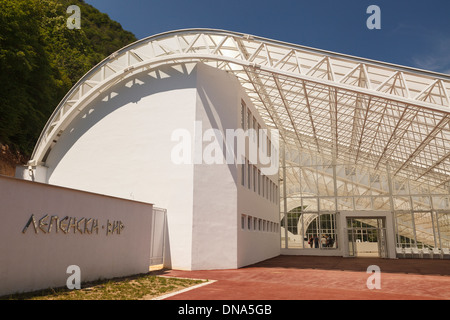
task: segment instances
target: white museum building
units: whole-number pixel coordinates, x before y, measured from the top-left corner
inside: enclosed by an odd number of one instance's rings
[[[27,167],[17,168],[16,177],[46,184],[151,204],[167,210],[167,238],[163,263],[170,268],[189,270],[238,268],[280,255],[328,255],[348,257],[375,256],[386,258],[449,258],[450,236],[450,76],[228,31],[207,29],[190,29],[169,32],[142,39],[112,54],[81,78],[55,109],[42,132]]]

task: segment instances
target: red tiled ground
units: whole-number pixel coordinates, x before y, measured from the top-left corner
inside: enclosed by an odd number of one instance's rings
[[[170,297],[169,300],[318,300],[326,299],[353,300],[409,300],[450,299],[450,260],[400,259],[395,260],[391,259],[324,257],[294,256],[280,256],[254,265],[236,270],[191,271],[165,270],[161,273],[166,276],[218,280],[211,284]],[[378,265],[381,270],[381,289],[368,290],[366,283],[369,275],[366,268],[371,265]]]

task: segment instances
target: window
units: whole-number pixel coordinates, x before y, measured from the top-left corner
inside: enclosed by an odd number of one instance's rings
[[[265,195],[265,177],[263,174],[261,177],[262,182],[261,180],[262,186],[262,194],[261,194],[263,198]]]
[[[245,215],[241,215],[241,229],[243,229],[244,231],[245,227]]]
[[[247,115],[246,106],[245,104],[242,100],[241,105],[241,125],[242,129],[244,129],[245,131],[246,127],[245,129],[246,123],[246,113]]]
[[[250,110],[248,110],[247,115],[247,128],[249,131],[252,127],[252,118],[253,118]]]
[[[269,187],[269,183],[268,183],[269,181],[267,177],[265,177],[266,192],[265,196],[267,200],[269,198],[268,194],[269,196],[269,189],[268,191]]]
[[[257,126],[257,133],[256,131],[257,137],[257,146],[259,149],[260,145],[260,134],[261,128],[259,124]]]
[[[261,172],[262,171],[258,170],[258,194],[261,195]]]
[[[247,226],[248,230],[251,230],[251,224],[252,218],[253,217],[249,216],[247,218]]]
[[[242,165],[241,163],[241,182],[242,186],[245,186],[245,166],[246,168],[245,161]]]
[[[269,201],[273,202],[273,184],[271,180],[269,179],[270,190]]]
[[[254,219],[253,217],[253,229],[256,230],[257,228],[257,220],[259,220],[255,217]]]
[[[253,166],[253,187],[255,193],[257,190],[257,167],[255,166]]]
[[[269,140],[268,143],[269,141],[268,150],[268,156],[271,157],[272,153],[272,146],[270,138]]]
[[[272,182],[272,202],[275,202],[275,182],[274,184],[272,180],[271,184]]]
[[[247,161],[247,178],[248,186],[247,186],[250,190],[251,188],[251,178],[252,168],[250,163],[248,159]]]

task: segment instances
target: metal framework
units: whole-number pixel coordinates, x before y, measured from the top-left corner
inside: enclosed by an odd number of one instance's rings
[[[202,62],[235,75],[268,126],[279,130],[281,141],[287,152],[300,150],[305,155],[316,158],[306,166],[295,162],[287,176],[290,193],[305,197],[310,187],[317,195],[335,197],[329,210],[337,210],[345,197],[352,196],[353,208],[366,196],[368,202],[361,206],[383,207],[389,204],[391,210],[402,206],[401,197],[393,197],[407,182],[409,207],[418,208],[423,205],[416,195],[439,195],[448,201],[450,186],[450,76],[311,48],[229,31],[205,29],[189,29],[164,33],[140,40],[114,53],[88,72],[68,93],[55,110],[42,132],[29,163],[30,167],[45,164],[46,156],[75,116],[94,99],[121,81],[142,72],[148,72],[164,65],[175,65],[191,62]],[[389,189],[381,182],[388,179]]]
[[[376,167],[389,162],[396,175],[412,176],[419,182],[426,181],[436,188],[448,184],[450,176],[450,146],[449,142],[450,102],[450,76],[373,61],[227,31],[195,29],[170,32],[146,38],[128,46],[113,54],[87,73],[70,91],[57,107],[44,129],[33,153],[31,164],[37,164],[43,161],[46,153],[73,117],[99,94],[130,75],[152,69],[159,65],[192,61],[200,61],[235,74],[251,98],[268,125],[280,129],[283,141],[312,150],[339,158],[345,157],[349,162],[363,162]]]

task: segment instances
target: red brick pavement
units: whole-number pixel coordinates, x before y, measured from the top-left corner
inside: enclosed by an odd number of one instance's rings
[[[254,265],[235,270],[182,271],[178,270],[164,270],[160,273],[165,276],[206,279],[218,281],[208,285],[169,297],[168,300],[375,300],[413,300],[450,299],[450,260],[404,259],[349,258],[333,257],[286,256],[279,256]],[[366,271],[369,265],[376,265],[380,267],[381,273],[381,289],[368,289],[366,283],[370,275]]]

